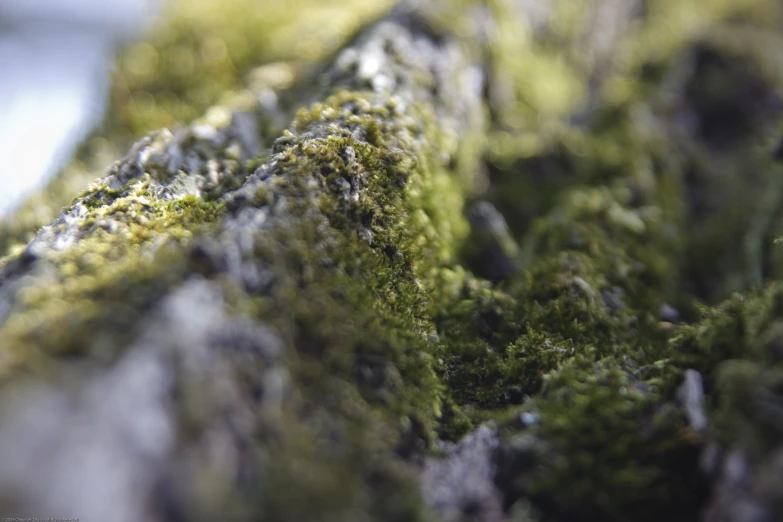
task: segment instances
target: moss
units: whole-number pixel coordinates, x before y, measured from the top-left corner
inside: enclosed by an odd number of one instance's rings
[[[361,233],[374,248],[385,251],[387,255],[417,257],[413,251],[431,251],[435,258],[417,260],[428,262],[420,269],[426,273],[426,266],[453,258],[453,247],[466,227],[461,214],[462,198],[452,173],[443,169],[433,170],[431,156],[439,150],[437,143],[427,142],[434,152],[412,154],[419,147],[414,140],[433,135],[434,128],[424,129],[425,136],[416,136],[420,131],[412,129],[414,118],[425,120],[433,115],[400,110],[398,101],[392,99],[385,105],[372,104],[370,95],[358,95],[346,92],[299,114],[294,129],[305,134],[312,125],[328,128],[328,137],[312,139],[288,149],[288,153],[296,155],[296,162],[317,158],[324,183],[341,197],[324,201],[325,211],[338,219],[360,224],[363,230],[353,229],[354,233]],[[373,194],[372,198],[360,196],[360,192]],[[427,175],[411,175],[418,169]],[[334,226],[340,228],[342,223],[334,221]]]
[[[278,520],[322,519],[323,511],[375,520],[422,519],[424,513],[409,462],[422,456],[436,438],[437,421],[444,413],[444,391],[436,373],[434,325],[429,316],[428,280],[438,266],[451,262],[468,229],[462,211],[464,189],[478,158],[461,150],[461,143],[481,130],[470,104],[479,104],[478,85],[447,81],[464,66],[458,51],[448,54],[436,45],[423,50],[405,45],[412,36],[398,24],[380,25],[354,52],[355,61],[380,48],[381,72],[394,74],[393,90],[378,88],[342,58],[329,73],[335,84],[319,97],[322,101],[299,110],[288,131],[273,144],[270,155],[253,156],[232,129],[232,118],[220,126],[199,124],[182,135],[153,135],[141,141],[126,159],[112,167],[111,176],[82,195],[57,226],[35,239],[56,250],[37,257],[33,242],[26,255],[10,259],[4,280],[21,285],[29,265],[52,267],[58,277],[33,278],[32,286],[14,291],[13,314],[0,333],[11,348],[27,355],[26,370],[38,375],[49,366],[34,359],[33,348],[46,357],[117,358],[138,334],[148,313],[171,291],[196,275],[214,280],[229,299],[228,309],[275,328],[286,346],[285,365],[291,387],[279,422],[257,421],[280,438],[256,435],[254,465],[273,475],[247,516]],[[218,490],[194,503],[213,515],[233,496]],[[292,482],[301,486],[297,502],[287,501]],[[198,427],[185,407],[181,419],[184,426]],[[202,479],[209,482],[207,469],[190,492],[198,499]],[[244,180],[251,164],[256,171]],[[33,322],[28,314],[42,313]],[[188,504],[186,512],[200,511]]]
[[[535,136],[516,136],[505,134],[494,135],[490,144],[489,157],[489,178],[490,184],[486,197],[496,205],[498,209],[506,218],[514,234],[521,238],[529,229],[533,220],[537,217],[545,214],[557,204],[557,199],[565,189],[583,178],[581,174],[581,163],[576,150],[579,144],[572,144],[568,138],[552,138],[551,142],[543,139],[537,132]],[[522,152],[529,140],[531,151]]]
[[[737,295],[714,308],[702,308],[702,317],[700,321],[683,327],[671,343],[672,356],[679,366],[694,368],[703,373],[714,383],[716,369],[722,361],[747,358],[762,361],[772,361],[776,357],[774,349],[767,352],[765,348],[774,346],[777,320],[783,310],[781,306],[781,290],[778,284],[772,284],[763,291],[750,292],[745,296]]]
[[[435,266],[451,259],[465,219],[461,215],[460,179],[448,160],[457,153],[458,141],[444,140],[436,125],[425,123],[434,117],[433,105],[416,91],[429,81],[425,78],[401,85],[403,97],[413,93],[426,103],[407,105],[408,100],[379,93],[341,90],[323,101],[299,112],[289,131],[274,144],[274,154],[228,202],[233,218],[269,209],[276,228],[255,233],[248,263],[274,270],[273,307],[260,306],[264,320],[275,326],[292,350],[287,364],[298,391],[290,411],[306,426],[303,447],[283,445],[282,454],[271,459],[278,478],[262,498],[260,512],[274,520],[300,520],[324,514],[318,509],[340,512],[355,510],[378,520],[422,518],[419,496],[413,494],[405,466],[393,464],[395,454],[408,458],[421,453],[435,438],[436,419],[444,413],[442,390],[434,369],[434,327],[428,316],[429,304],[424,284]],[[279,496],[291,479],[301,487],[303,478],[295,463],[306,461],[308,506],[300,509]],[[240,301],[264,297],[266,291],[245,290],[251,295],[237,294],[236,308],[253,308]],[[324,424],[315,421],[324,414]]]
[[[433,440],[433,419],[440,410],[439,385],[432,368],[429,343],[423,331],[428,326],[414,312],[419,304],[405,296],[417,295],[403,262],[395,268],[355,238],[321,252],[319,259],[301,259],[298,254],[312,255],[305,251],[291,252],[292,258],[282,261],[288,267],[280,284],[275,308],[264,315],[293,347],[286,365],[297,388],[297,399],[287,410],[298,418],[281,426],[283,443],[263,446],[274,455],[265,469],[275,477],[255,502],[259,503],[257,514],[264,520],[312,520],[326,513],[358,513],[371,520],[424,520],[424,509],[413,485],[413,470],[399,461],[398,455],[407,456],[418,453]],[[296,241],[296,231],[288,231],[286,242]],[[334,257],[336,265],[323,267],[323,260]],[[307,233],[308,225],[303,223],[301,232]]]
[[[191,121],[201,116],[212,104],[224,104],[231,94],[240,94],[249,79],[257,84],[252,87],[284,87],[292,83],[296,62],[312,62],[325,57],[366,21],[378,16],[390,6],[386,1],[367,3],[345,0],[331,3],[327,8],[311,0],[298,0],[281,4],[268,3],[261,10],[251,1],[242,0],[227,6],[212,0],[200,0],[195,2],[172,2],[163,13],[162,21],[155,26],[145,41],[132,45],[121,54],[111,101],[118,110],[111,114],[113,128],[138,135],[153,129]],[[326,26],[321,22],[325,16],[331,21]]]
[[[148,174],[120,189],[112,189],[104,184],[99,184],[86,193],[70,210],[79,216],[79,224],[68,232],[79,240],[47,253],[46,260],[51,269],[47,277],[21,283],[13,301],[17,311],[3,326],[5,353],[2,375],[7,377],[20,371],[33,371],[36,365],[53,363],[48,357],[83,355],[85,350],[109,351],[96,354],[104,360],[113,358],[109,344],[99,341],[101,330],[111,331],[123,324],[132,325],[139,317],[126,314],[136,307],[146,308],[160,296],[163,289],[154,290],[151,286],[168,271],[183,269],[182,263],[176,263],[176,249],[187,242],[201,229],[213,228],[222,213],[223,205],[204,201],[192,195],[185,195],[174,199],[164,197],[160,189],[152,186]]]
[[[716,382],[716,394],[718,398],[713,426],[718,440],[727,447],[741,448],[749,452],[753,461],[757,462],[766,458],[778,449],[781,429],[781,380],[781,363],[766,364],[752,360],[736,359],[724,361],[717,369]]]
[[[729,495],[742,495],[761,509],[774,511],[780,504],[779,473],[773,470],[776,456],[780,453],[781,405],[781,331],[781,288],[777,282],[763,289],[750,292],[745,296],[736,295],[715,308],[703,308],[701,321],[686,327],[671,341],[672,359],[681,365],[697,369],[705,375],[708,394],[707,411],[710,420],[708,432],[714,454],[706,463],[709,471],[717,474],[718,484],[711,503],[710,513],[733,509],[722,502]],[[731,458],[743,462],[742,487],[732,483],[729,476],[719,475],[718,466],[727,466]]]
[[[538,423],[527,429],[511,431],[502,473],[505,477],[504,484],[511,489],[510,498],[523,494],[557,519],[567,520],[578,515],[579,519],[636,520],[658,520],[664,513],[679,520],[689,520],[696,516],[704,494],[704,485],[695,467],[699,448],[688,435],[683,416],[675,407],[666,404],[654,383],[657,371],[652,368],[637,367],[613,358],[598,360],[577,356],[548,376],[540,396],[534,400]],[[539,442],[522,444],[525,439]]]
[[[373,28],[321,69],[320,81],[275,94],[269,89],[291,83],[296,66],[284,62],[256,72],[262,99],[234,114],[218,107],[183,133],[151,135],[111,169],[111,176],[88,190],[25,250],[7,258],[0,274],[0,304],[12,310],[2,327],[4,375],[54,373],[65,356],[108,364],[140,333],[168,292],[192,279],[208,279],[220,290],[230,316],[271,327],[283,342],[287,389],[274,416],[254,411],[247,434],[252,479],[244,491],[204,471],[181,510],[205,521],[236,503],[236,520],[426,520],[430,517],[415,486],[416,465],[443,440],[456,440],[485,420],[499,425],[497,485],[506,508],[519,520],[693,520],[706,503],[708,478],[700,476],[698,457],[708,442],[749,454],[749,474],[771,491],[776,471],[764,464],[780,449],[781,290],[778,283],[751,292],[746,289],[779,272],[769,242],[778,234],[779,200],[772,196],[755,210],[753,195],[778,188],[776,149],[760,142],[777,124],[746,103],[740,80],[765,96],[780,82],[766,61],[715,42],[744,19],[760,16],[754,1],[663,2],[626,16],[612,51],[579,54],[577,45],[600,4],[553,5],[556,17],[547,28],[524,22],[514,3],[494,0],[485,7],[495,30],[479,45],[449,35],[477,36],[464,13],[482,3],[456,2],[427,21],[405,13]],[[467,256],[485,251],[486,230],[464,216],[465,202],[476,198],[492,203],[511,230],[493,239],[514,269],[483,273]],[[188,38],[131,50],[123,65],[139,72],[153,62],[145,89],[158,90],[156,69],[195,53]],[[676,395],[686,369],[705,375],[710,428],[696,433]],[[249,404],[264,384],[253,365],[235,370]],[[191,109],[212,86],[188,85],[188,73],[172,71]],[[220,89],[237,78],[223,57],[214,63]],[[249,43],[262,60],[309,54],[286,46],[266,54]],[[694,303],[694,297],[713,301],[736,288],[746,291],[711,309]],[[485,98],[469,60],[480,60],[489,75]],[[167,114],[151,110],[133,123],[185,114],[178,105]],[[278,119],[294,113],[293,122],[275,139]],[[200,51],[207,62],[219,45],[211,38]],[[180,422],[197,433],[202,427],[184,411]],[[250,117],[249,135],[238,131],[241,113]],[[678,322],[668,303],[684,310],[685,325]],[[715,121],[716,106],[730,108],[729,117]],[[741,133],[724,124],[739,117]],[[751,164],[759,175],[736,175]],[[699,208],[698,193],[709,199],[708,209]],[[666,36],[667,16],[678,31]],[[696,65],[689,74],[679,69],[690,60]],[[741,248],[726,228],[745,238]],[[680,125],[693,116],[695,128]],[[689,324],[695,309],[703,316]]]
[[[390,5],[389,1],[359,2],[352,0],[339,0],[326,6],[315,0],[300,0],[276,4],[268,2],[261,10],[253,0],[241,0],[228,5],[218,0],[170,1],[142,41],[131,43],[119,53],[105,118],[99,130],[79,148],[75,159],[56,176],[45,190],[31,196],[11,219],[0,220],[0,258],[14,247],[29,242],[37,229],[47,224],[80,193],[83,187],[101,175],[114,160],[145,134],[164,127],[176,130],[199,119],[209,111],[213,116],[232,110],[253,110],[259,92],[267,103],[276,100],[276,92],[291,86],[304,66],[333,52],[364,24],[382,14]],[[268,107],[257,123],[264,136],[276,136],[291,121],[288,112]],[[327,10],[330,24],[320,23]]]
[[[283,309],[295,314],[277,327],[291,335],[298,350],[303,382],[318,383],[368,381],[358,388],[386,408],[387,415],[394,411],[398,430],[411,432],[400,444],[416,447],[433,439],[434,420],[441,412],[441,394],[431,361],[433,326],[428,317],[428,302],[423,283],[434,266],[452,257],[457,233],[465,228],[460,211],[459,178],[442,166],[444,154],[454,153],[438,144],[435,126],[420,127],[414,123],[432,117],[424,106],[404,113],[399,110],[401,100],[380,98],[372,93],[341,92],[299,113],[290,133],[275,144],[276,155],[261,171],[274,168],[274,181],[262,194],[267,205],[284,198],[294,224],[299,214],[309,217],[274,240],[266,253],[278,259],[288,250],[293,256],[281,265]],[[316,200],[329,228],[343,235],[327,234],[329,247],[312,253],[309,246],[326,240],[310,213],[309,197],[316,185],[325,191]],[[328,351],[308,354],[315,346]],[[322,396],[325,390],[312,390],[313,396]],[[351,317],[351,323],[345,324],[340,317]]]
[[[574,134],[571,142],[581,144],[580,172],[553,198],[549,212],[532,220],[526,235],[520,235],[522,248],[518,259],[523,272],[492,285],[458,269],[440,271],[435,277],[435,318],[443,346],[444,378],[458,403],[491,410],[522,402],[524,397],[539,393],[543,375],[558,368],[576,355],[597,359],[611,355],[633,358],[645,365],[667,357],[665,341],[671,332],[659,320],[659,309],[668,299],[675,298],[677,264],[681,242],[681,207],[676,201],[678,192],[677,171],[667,171],[660,136],[643,132],[642,122],[632,119],[629,108],[612,115],[614,125],[607,127],[603,118],[591,129]],[[496,178],[498,191],[514,189]]]
[[[749,27],[770,27],[779,21],[779,9],[768,2],[717,1],[696,3],[661,3],[624,14],[621,9],[604,18],[606,39],[619,38],[606,57],[581,30],[601,8],[599,2],[570,6],[554,2],[549,25],[519,31],[519,11],[503,2],[493,3],[493,8],[504,14],[490,46],[498,63],[492,85],[498,92],[489,98],[499,130],[491,135],[489,147],[491,185],[487,194],[519,234],[527,233],[534,219],[552,209],[564,191],[580,184],[606,181],[606,174],[626,173],[634,198],[646,192],[652,175],[661,194],[656,201],[670,217],[674,211],[687,226],[680,239],[687,249],[682,259],[686,289],[692,295],[714,303],[740,289],[762,281],[771,269],[764,245],[770,217],[779,213],[770,152],[758,151],[759,137],[776,125],[777,103],[773,85],[779,84],[779,72],[769,64],[762,37]],[[590,88],[557,111],[550,111],[546,102],[537,100],[529,84],[545,85],[554,97],[559,84],[568,84],[568,76]],[[711,133],[727,133],[742,138],[728,151],[698,129]],[[556,61],[569,73],[531,75],[535,62],[550,63]],[[724,238],[746,236],[747,245],[740,249]],[[682,118],[694,118],[695,131],[688,130]],[[557,59],[547,55],[549,48],[558,49]],[[688,306],[686,297],[677,305]],[[514,56],[513,64],[502,60]]]
[[[713,410],[719,419],[715,433],[733,442],[747,429],[755,430],[760,421],[754,419],[755,412],[746,408],[754,402],[752,389],[760,391],[768,388],[774,395],[778,363],[783,355],[780,346],[781,287],[776,282],[763,290],[751,292],[744,296],[737,295],[714,308],[703,308],[701,320],[692,325],[685,326],[671,342],[672,359],[681,366],[697,369],[707,377],[707,384],[714,394]],[[767,446],[755,440],[745,446],[763,451]],[[745,413],[739,413],[745,407]]]

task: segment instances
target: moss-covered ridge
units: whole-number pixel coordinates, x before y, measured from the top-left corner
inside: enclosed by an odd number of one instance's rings
[[[365,24],[369,23],[391,7],[389,0],[366,2],[354,0],[335,0],[326,5],[318,0],[291,0],[279,3],[253,0],[236,0],[228,4],[219,0],[176,1],[166,3],[143,40],[129,44],[117,57],[105,117],[99,130],[82,145],[73,161],[56,176],[45,190],[32,195],[12,218],[0,220],[0,257],[7,255],[9,249],[29,242],[41,227],[50,223],[59,213],[87,184],[104,175],[111,163],[147,133],[165,127],[174,130],[188,125],[225,120],[233,109],[250,109],[258,98],[273,104],[279,89],[290,86],[298,71],[336,51]],[[273,139],[288,125],[297,106],[283,107],[281,114],[267,115],[259,124]],[[329,24],[321,23],[326,16]]]
[[[455,41],[438,42],[426,33],[411,33],[405,24],[389,21],[370,30],[340,56],[328,75],[323,101],[300,111],[289,131],[258,159],[249,158],[236,115],[227,129],[195,127],[181,135],[161,133],[144,139],[104,179],[84,194],[21,253],[7,260],[3,268],[4,350],[16,356],[6,359],[7,388],[21,372],[39,377],[45,369],[56,373],[64,355],[85,371],[100,371],[132,356],[151,319],[170,307],[174,295],[190,296],[194,278],[207,278],[223,297],[210,304],[275,329],[285,348],[287,390],[276,411],[256,411],[238,436],[252,444],[246,455],[250,473],[272,473],[277,478],[259,490],[239,491],[238,497],[261,505],[246,512],[272,520],[302,520],[330,513],[354,513],[362,519],[416,519],[422,513],[410,470],[403,464],[432,443],[443,392],[434,372],[432,356],[435,338],[424,281],[433,267],[453,260],[456,246],[468,230],[462,214],[462,191],[478,160],[463,145],[482,132],[481,85]],[[254,403],[271,392],[264,373],[235,363],[229,344],[221,358],[237,372],[243,399]],[[185,403],[177,415],[179,444],[197,446],[201,432],[220,420],[204,419],[203,406]],[[179,387],[189,387],[191,356],[175,336],[146,341],[174,357],[170,369]],[[215,494],[176,507],[193,517],[209,519],[235,494]],[[196,455],[181,465],[197,467],[194,478],[176,486],[190,500],[214,470]],[[288,502],[289,485],[302,483],[302,462],[310,479]],[[219,351],[224,344],[207,334],[205,345]],[[243,184],[247,165],[263,163]],[[249,363],[266,367],[266,357]]]

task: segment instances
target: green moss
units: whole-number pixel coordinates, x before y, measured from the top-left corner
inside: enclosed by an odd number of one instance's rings
[[[658,520],[664,513],[678,520],[690,520],[697,514],[703,488],[696,464],[698,457],[697,439],[689,437],[682,414],[661,396],[655,384],[658,372],[652,367],[636,367],[631,363],[612,358],[596,361],[579,355],[548,376],[540,396],[534,400],[538,423],[526,430],[509,435],[508,457],[502,474],[509,473],[506,484],[518,495],[523,494],[559,519],[568,519],[577,515],[580,519],[633,520]],[[539,442],[533,445],[521,443],[524,438]]]
[[[780,285],[775,282],[764,289],[750,292],[745,296],[736,295],[713,309],[703,308],[701,321],[685,327],[671,342],[672,360],[684,367],[694,368],[706,375],[706,386],[708,393],[707,411],[710,421],[708,432],[715,449],[728,452],[742,460],[746,467],[743,471],[743,482],[753,485],[752,501],[775,510],[781,503],[779,473],[774,470],[775,457],[780,451],[781,429],[783,425],[783,397],[781,393],[781,362],[783,355],[781,329],[782,295]],[[718,460],[708,464],[714,468],[722,462]],[[719,501],[712,509],[722,509]]]
[[[610,355],[630,357],[645,365],[667,357],[665,342],[671,332],[659,320],[659,308],[669,299],[675,298],[677,265],[680,249],[681,205],[677,201],[678,193],[677,171],[668,170],[659,136],[644,132],[641,122],[633,120],[627,112],[614,112],[611,127],[602,117],[592,130],[571,135],[570,142],[580,146],[579,173],[568,179],[568,184],[552,199],[550,211],[531,220],[526,234],[521,235],[522,248],[518,261],[523,267],[522,273],[494,285],[465,273],[462,269],[439,271],[434,282],[435,319],[443,344],[444,378],[458,403],[493,410],[522,402],[525,396],[539,393],[542,377],[577,355],[596,359]],[[525,195],[513,191],[519,188],[515,181],[529,173],[516,171],[503,180],[496,178],[498,193],[514,194],[524,205]]]
[[[122,53],[112,92],[112,102],[115,109],[110,116],[113,129],[138,135],[160,127],[166,127],[198,118],[212,105],[246,97],[245,86],[249,80],[254,89],[287,87],[293,81],[298,62],[312,62],[325,57],[342,43],[365,22],[381,14],[390,4],[386,1],[366,3],[353,0],[339,0],[326,6],[312,0],[296,0],[280,4],[268,3],[260,9],[253,1],[241,0],[228,5],[212,0],[198,0],[193,2],[176,1],[167,6],[162,21],[153,28],[145,41],[132,45]],[[330,24],[321,23],[326,17]]]
[[[92,181],[103,174],[113,161],[145,134],[161,128],[178,129],[198,119],[210,124],[230,114],[229,109],[252,110],[257,104],[256,93],[265,92],[267,100],[275,99],[275,93],[291,86],[304,66],[329,55],[365,23],[382,14],[391,4],[386,0],[367,2],[336,0],[326,5],[316,0],[299,0],[266,4],[260,10],[254,0],[240,0],[227,4],[219,0],[171,1],[142,41],[132,43],[119,53],[110,92],[109,106],[98,136],[92,137],[82,145],[73,161],[56,176],[45,190],[31,196],[12,218],[0,220],[0,259],[13,248],[28,243],[39,228],[49,223]],[[260,115],[258,125],[263,137],[275,137],[290,121],[288,110],[276,107]],[[328,16],[329,24],[322,24],[323,16]]]
[[[429,279],[441,265],[452,262],[468,227],[462,213],[463,193],[477,158],[460,150],[461,141],[474,135],[481,121],[460,119],[479,100],[432,89],[452,87],[430,61],[440,57],[436,48],[419,60],[418,50],[401,45],[411,37],[396,26],[376,37],[398,75],[395,91],[366,91],[366,79],[347,76],[320,102],[300,110],[292,124],[240,189],[247,168],[232,153],[229,126],[212,127],[210,140],[189,135],[177,142],[183,150],[172,153],[169,136],[149,137],[112,170],[112,177],[84,193],[67,219],[40,238],[56,244],[72,236],[75,241],[32,262],[53,268],[58,277],[35,279],[33,285],[15,293],[14,311],[0,335],[27,358],[7,371],[23,366],[32,374],[53,367],[34,358],[76,357],[114,359],[137,336],[146,316],[166,294],[195,274],[213,280],[229,298],[228,309],[275,328],[285,345],[285,367],[291,384],[281,419],[270,428],[279,438],[258,434],[258,466],[274,474],[250,515],[272,520],[322,519],[324,511],[376,520],[420,520],[425,516],[408,461],[421,457],[435,439],[440,416],[451,409],[437,374],[435,326],[430,316]],[[217,489],[200,501],[206,513],[213,513],[232,496]],[[196,152],[198,168],[172,171],[167,160]],[[290,483],[302,484],[298,502],[287,501]],[[9,261],[24,270],[22,257]],[[338,63],[333,74],[347,74]]]
[[[737,295],[714,308],[701,308],[702,317],[700,321],[692,325],[683,326],[679,333],[671,342],[672,356],[679,366],[693,368],[701,372],[714,383],[716,369],[722,361],[747,358],[760,361],[772,361],[776,357],[774,348],[776,340],[777,322],[783,310],[783,296],[779,286],[776,282],[763,291],[750,292],[745,296]]]
[[[781,421],[781,285],[736,295],[712,310],[693,304],[694,297],[711,300],[776,276],[780,268],[767,243],[779,233],[780,200],[772,196],[755,210],[755,196],[779,187],[774,149],[760,142],[775,124],[738,108],[743,131],[726,145],[737,164],[727,165],[714,135],[726,121],[701,121],[744,95],[730,88],[744,78],[764,93],[779,80],[756,55],[739,54],[712,41],[730,27],[722,19],[759,16],[751,1],[650,4],[618,46],[617,57],[580,55],[575,47],[597,4],[557,3],[551,27],[537,30],[524,22],[511,1],[488,2],[497,25],[485,45],[451,40],[446,33],[476,36],[463,11],[475,2],[455,2],[424,30],[436,56],[417,54],[428,45],[410,45],[411,35],[387,28],[322,71],[322,84],[292,89],[278,99],[294,99],[305,91],[321,102],[280,109],[296,117],[276,141],[264,133],[250,152],[231,136],[229,110],[217,107],[198,123],[207,139],[191,128],[178,144],[194,158],[193,169],[167,167],[168,139],[147,138],[142,147],[159,147],[135,170],[134,154],[113,168],[113,177],[90,188],[40,240],[55,238],[66,244],[27,262],[33,250],[8,257],[2,275],[15,309],[2,326],[4,377],[55,369],[64,356],[112,360],[143,327],[144,318],[167,293],[198,273],[221,289],[230,314],[273,327],[282,340],[289,388],[275,419],[254,419],[251,462],[266,473],[262,487],[238,494],[236,519],[289,520],[427,520],[412,467],[440,440],[455,440],[488,419],[500,423],[499,484],[505,505],[521,520],[693,520],[705,502],[706,487],[696,461],[706,439],[751,453],[754,475],[773,472],[757,465],[777,450]],[[172,69],[173,87],[161,69],[194,54],[195,31],[186,29],[186,37],[133,48],[122,63],[155,99],[141,97],[131,127],[140,129],[157,118],[189,118],[207,94],[238,80],[227,64],[236,57],[238,71],[247,68],[253,52],[265,59],[306,58],[311,51],[249,42],[246,51],[215,60],[216,85],[190,84],[191,73]],[[516,268],[488,281],[471,272],[463,253],[482,254],[481,230],[470,227],[462,209],[469,198],[490,200],[512,230],[500,247]],[[687,368],[706,377],[710,429],[695,434],[675,394]],[[295,65],[280,63],[256,72],[262,93],[291,82]],[[489,77],[488,99],[466,97],[476,72],[453,56],[483,60]],[[232,503],[233,493],[206,487],[205,504],[204,520]],[[677,326],[660,310],[666,304],[703,314],[699,322]],[[250,103],[257,130],[274,134],[277,117]],[[220,45],[213,35],[198,52],[207,62]],[[677,69],[690,57],[705,62],[682,78]],[[692,130],[679,125],[690,115],[699,120]],[[707,195],[709,210],[700,209],[697,194]],[[738,177],[750,164],[759,175]],[[667,15],[677,34],[665,34]]]
[[[271,455],[268,470],[275,477],[257,500],[261,520],[314,520],[326,513],[360,513],[369,520],[423,520],[424,509],[413,485],[414,471],[398,460],[398,455],[407,456],[420,453],[434,439],[434,419],[440,410],[440,388],[433,369],[430,344],[424,332],[428,325],[416,314],[421,296],[413,286],[409,270],[403,262],[393,263],[354,238],[321,251],[316,260],[308,249],[286,249],[290,257],[282,260],[278,250],[276,259],[285,266],[274,307],[264,315],[293,349],[286,364],[298,393],[287,411],[296,417],[276,429],[283,430],[282,442],[263,446]],[[298,242],[299,233],[309,234],[309,223],[302,223],[284,236],[287,244]],[[334,259],[335,264],[323,265],[325,259]]]
[[[441,395],[432,360],[434,326],[428,317],[429,301],[424,289],[432,267],[453,256],[456,233],[465,227],[460,211],[459,178],[442,166],[444,151],[433,126],[418,127],[414,122],[431,117],[424,106],[401,113],[398,100],[380,98],[372,93],[341,92],[299,113],[289,133],[275,144],[273,160],[259,169],[274,169],[274,180],[259,192],[253,188],[255,200],[271,206],[284,199],[290,224],[258,251],[276,262],[281,279],[281,309],[294,314],[281,317],[277,328],[291,335],[300,357],[298,365],[302,382],[313,383],[312,396],[321,397],[328,392],[319,386],[355,386],[358,378],[363,399],[382,405],[400,433],[410,432],[403,444],[418,447],[417,439],[426,444],[433,438],[434,420],[441,412]],[[312,215],[312,201],[316,203],[323,217]],[[312,249],[321,242],[328,247]]]
[[[336,218],[332,224],[340,229],[343,224],[336,220],[348,220],[358,233],[357,223],[361,226],[363,236],[375,248],[393,256],[409,256],[429,264],[450,259],[459,233],[466,228],[461,213],[462,198],[452,172],[432,169],[432,152],[425,153],[419,148],[425,143],[437,153],[438,145],[429,141],[416,143],[424,137],[412,133],[413,118],[430,118],[431,115],[399,110],[397,101],[391,100],[385,105],[372,104],[370,96],[345,92],[299,114],[294,129],[298,132],[305,132],[313,125],[329,128],[328,137],[312,139],[287,149],[291,163],[318,159],[318,170],[323,176],[323,182],[343,197],[324,200],[325,211]],[[425,259],[413,253],[430,251],[435,258]],[[361,141],[355,138],[356,134],[364,135]],[[348,190],[353,190],[357,197],[352,197]],[[434,128],[426,131],[431,137]],[[417,170],[425,175],[415,175]]]
[[[188,242],[199,230],[213,229],[224,208],[222,204],[206,202],[190,194],[176,198],[164,197],[160,188],[153,188],[148,174],[119,190],[98,183],[71,208],[83,210],[77,226],[61,223],[59,232],[71,226],[74,244],[46,252],[46,263],[53,268],[47,276],[22,285],[15,295],[16,313],[3,325],[4,351],[2,374],[4,378],[21,371],[33,371],[37,365],[51,365],[49,357],[81,354],[90,349],[107,352],[98,354],[99,358],[112,359],[109,343],[100,343],[101,330],[111,331],[123,324],[132,325],[139,319],[135,312],[128,317],[127,312],[137,307],[144,309],[160,296],[164,288],[154,289],[154,282],[169,273],[184,269],[182,263],[176,261],[177,249]]]
[[[716,394],[718,398],[714,415],[713,427],[717,440],[727,447],[740,448],[748,453],[754,462],[761,461],[779,449],[783,403],[781,388],[783,384],[783,366],[778,362],[770,364],[745,359],[723,361],[717,369],[716,382]]]

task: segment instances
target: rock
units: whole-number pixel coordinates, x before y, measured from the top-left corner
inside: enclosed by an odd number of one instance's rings
[[[495,468],[493,458],[498,442],[495,430],[483,424],[476,431],[465,437],[457,444],[446,444],[440,451],[446,454],[441,457],[430,457],[425,462],[421,477],[421,486],[425,499],[442,521],[452,521],[473,520],[477,522],[491,522],[503,520],[503,511],[500,496],[494,485]]]
[[[685,373],[685,379],[678,391],[678,398],[683,405],[691,428],[697,433],[703,433],[709,423],[705,409],[703,384],[701,375],[696,370],[687,370]]]

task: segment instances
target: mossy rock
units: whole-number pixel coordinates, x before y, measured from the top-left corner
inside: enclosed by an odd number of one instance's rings
[[[242,88],[188,126],[149,133],[28,242],[11,248],[0,267],[0,505],[17,513],[51,510],[107,520],[227,520],[530,521],[652,520],[763,521],[780,519],[783,328],[778,257],[781,204],[779,115],[774,111],[782,77],[764,48],[780,41],[783,13],[771,0],[553,3],[544,10],[524,1],[470,1],[405,4],[365,26],[332,55],[261,39],[227,52],[243,70],[266,63]],[[191,26],[131,50],[122,65],[143,73],[145,55],[162,57],[136,87],[156,91],[169,81],[188,104],[145,112],[129,126],[133,134],[157,118],[193,118],[210,92],[234,90],[238,70],[197,85],[187,73],[157,68],[201,44]],[[0,241],[4,250],[32,222],[20,217],[20,228]],[[214,38],[198,52],[208,62],[216,44]]]

